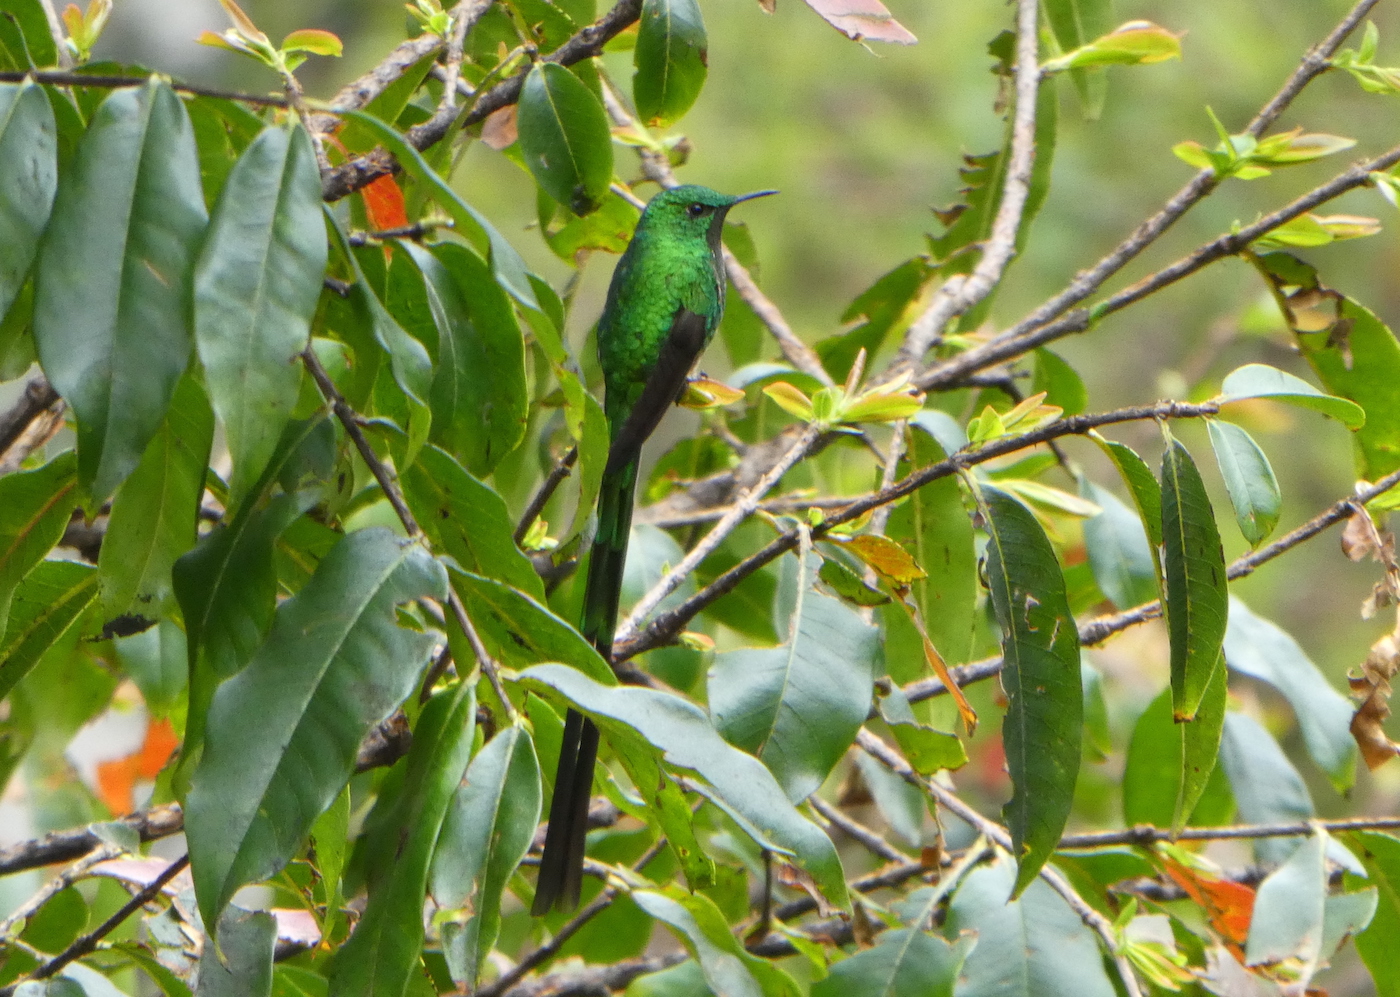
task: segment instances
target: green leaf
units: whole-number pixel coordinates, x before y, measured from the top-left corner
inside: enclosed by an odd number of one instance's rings
[[[38,0],[0,0],[0,43],[0,68],[13,71],[26,71],[32,68],[54,67],[58,60],[57,51],[43,4]]]
[[[1282,694],[1292,708],[1309,755],[1323,769],[1338,792],[1346,793],[1355,781],[1357,745],[1350,733],[1350,724],[1356,707],[1352,701],[1332,687],[1295,639],[1275,624],[1257,615],[1238,599],[1232,598],[1224,648],[1225,657],[1230,669],[1270,684]]]
[[[1328,876],[1326,853],[1329,835],[1319,826],[1281,866],[1268,875],[1260,885],[1255,898],[1246,946],[1246,966],[1252,966],[1295,958],[1311,964],[1321,955]]]
[[[1219,399],[1222,404],[1246,399],[1267,398],[1318,411],[1337,419],[1352,429],[1359,429],[1366,424],[1367,414],[1360,405],[1343,397],[1325,394],[1303,380],[1278,369],[1261,364],[1248,364],[1234,371],[1224,379]]]
[[[940,937],[921,930],[907,928],[885,931],[879,935],[874,947],[862,950],[836,964],[829,975],[812,986],[811,997],[951,997],[968,954],[978,944],[974,938],[965,935],[952,944]]]
[[[918,314],[914,306],[934,271],[925,257],[917,257],[903,263],[884,274],[853,300],[841,317],[842,324],[862,320],[856,327],[818,342],[815,347],[824,367],[834,379],[844,380],[861,348],[873,359],[888,338],[902,334]],[[762,328],[755,319],[754,337],[758,340]],[[731,355],[736,347],[730,342]],[[758,359],[756,351],[751,359]]]
[[[1400,936],[1400,840],[1391,835],[1374,832],[1359,832],[1352,835],[1351,840],[1372,884],[1378,888],[1379,903],[1369,926],[1355,938],[1356,947],[1372,977],[1378,997],[1397,997],[1400,993],[1400,962],[1394,958],[1394,939]]]
[[[521,669],[543,662],[560,662],[576,668],[600,684],[615,685],[617,680],[612,670],[590,643],[572,626],[556,615],[545,605],[502,582],[453,569],[450,573],[451,584],[462,600],[475,627],[490,653],[506,667]]]
[[[889,727],[910,765],[922,775],[931,776],[940,769],[959,769],[967,760],[966,751],[960,739],[954,734],[942,731],[918,721],[908,700],[901,688],[896,685],[879,700],[880,715]]]
[[[1042,63],[1042,72],[1053,72],[1111,65],[1136,65],[1151,64],[1181,57],[1179,36],[1148,21],[1136,20],[1124,24],[1107,34],[1060,57]]]
[[[793,854],[833,905],[844,905],[847,898],[844,875],[831,839],[790,805],[783,790],[763,763],[723,742],[701,709],[678,697],[650,689],[602,686],[568,666],[548,664],[527,669],[519,678],[526,687],[555,694],[594,720],[614,744],[627,738],[640,739],[650,746],[658,760],[701,777],[695,789],[731,816],[752,839],[772,851]]]
[[[68,561],[41,561],[25,578],[14,594],[10,606],[9,623],[0,647],[0,698],[4,697],[35,665],[47,650],[61,640],[82,616],[97,595],[97,570],[86,565]]]
[[[216,205],[194,274],[196,344],[214,410],[224,427],[232,465],[228,488],[235,507],[265,468],[292,413],[303,372],[295,359],[307,344],[327,262],[319,172],[310,140],[302,128],[268,127],[257,137],[232,168]]]
[[[1124,610],[1159,598],[1156,561],[1139,515],[1109,491],[1096,485],[1086,477],[1080,477],[1079,494],[1102,510],[1099,514],[1084,520],[1083,531],[1087,556],[1096,582],[1101,590],[1118,609]]]
[[[1313,803],[1305,783],[1276,741],[1256,720],[1246,714],[1230,712],[1226,714],[1219,761],[1227,775],[1238,806],[1238,819],[1242,823],[1300,822],[1314,817]],[[1283,861],[1297,845],[1297,839],[1258,839],[1253,846],[1258,862],[1273,864]]]
[[[61,538],[76,504],[75,458],[71,451],[62,454],[47,464],[32,471],[11,473],[0,479],[0,638],[5,638],[11,598],[25,576],[41,561]]]
[[[225,909],[218,922],[217,948],[212,939],[206,939],[199,963],[197,997],[263,997],[271,993],[273,953],[277,933],[275,920],[270,913],[263,911],[250,911],[231,906]]]
[[[1224,788],[1224,773],[1216,766],[1226,711],[1227,687],[1225,669],[1217,668],[1195,721],[1180,723],[1173,722],[1170,689],[1155,698],[1136,723],[1129,746],[1123,776],[1123,815],[1128,825],[1143,823],[1179,830],[1187,824],[1223,823],[1230,815],[1215,813],[1215,804]],[[1207,797],[1207,788],[1215,790]]]
[[[183,630],[173,620],[163,619],[155,626],[133,635],[114,639],[113,644],[118,663],[136,684],[148,709],[153,716],[168,716],[177,711],[183,716],[188,675],[186,638]]]
[[[1164,454],[1162,466],[1162,532],[1164,540],[1165,608],[1169,629],[1174,718],[1182,722],[1194,717],[1219,661],[1228,616],[1228,593],[1223,549],[1206,489],[1192,458],[1184,446],[1172,438]]]
[[[431,440],[459,458],[470,472],[481,477],[489,473],[522,440],[527,425],[529,393],[526,383],[523,336],[508,300],[488,277],[485,261],[461,244],[440,244],[431,251],[407,242],[402,244],[422,274],[438,336],[435,375],[427,398],[433,414]]]
[[[1045,403],[1062,409],[1065,416],[1077,415],[1085,411],[1088,403],[1087,390],[1078,372],[1058,355],[1045,348],[1035,350],[1036,364],[1030,394],[1046,393]]]
[[[1094,433],[1094,439],[1114,463],[1130,492],[1152,547],[1159,548],[1163,545],[1162,524],[1162,496],[1161,487],[1148,466],[1137,453],[1124,444],[1106,440]]]
[[[986,570],[991,599],[1002,634],[1002,684],[1009,700],[1003,727],[1003,742],[1014,791],[1003,812],[1012,836],[1019,867],[1013,895],[1019,895],[1034,878],[1058,842],[1068,818],[1081,756],[1083,700],[1077,628],[1069,609],[1063,575],[1053,549],[1033,513],[1007,493],[985,486],[981,493],[988,535]]]
[[[540,817],[542,801],[539,764],[530,734],[524,727],[513,725],[494,736],[472,761],[462,785],[456,791],[441,829],[432,863],[430,891],[441,909],[468,906],[461,918],[443,924],[443,944],[455,982],[474,989],[484,960],[495,944],[500,928],[502,898],[511,876],[529,848]]]
[[[633,97],[639,117],[648,127],[667,128],[685,114],[695,102],[705,81],[708,61],[708,42],[701,11],[695,0],[643,0],[634,55]]]
[[[532,564],[515,543],[512,536],[514,527],[504,501],[495,491],[468,473],[444,451],[430,445],[421,452],[417,461],[402,477],[405,495],[414,517],[435,546],[452,557],[464,571],[502,580],[542,603],[545,597],[543,585]]]
[[[317,816],[335,800],[353,771],[357,748],[367,731],[412,691],[436,639],[433,635],[400,629],[395,606],[413,599],[445,596],[445,571],[418,544],[400,541],[380,527],[345,536],[326,556],[301,592],[279,605],[271,631],[248,666],[217,689],[209,712],[205,748],[187,800],[186,824],[197,894],[206,923],[213,923],[239,887],[274,875],[296,852]]]
[[[1245,430],[1231,423],[1208,418],[1207,424],[1213,449],[1242,534],[1255,549],[1271,534],[1279,519],[1282,499],[1278,483],[1266,455]]]
[[[0,160],[7,165],[0,177],[0,317],[8,312],[28,276],[54,200],[57,183],[57,143],[55,117],[43,89],[30,80],[20,84],[0,84]]]
[[[965,663],[972,655],[975,607],[978,594],[977,559],[972,522],[964,507],[957,478],[950,476],[921,487],[890,514],[886,534],[910,552],[927,575],[910,583],[911,596],[934,646],[949,664]],[[924,467],[945,459],[946,451],[924,425],[911,423],[906,456],[913,467]],[[914,660],[923,661],[922,647],[914,651]]]
[[[1070,52],[1107,33],[1112,27],[1112,0],[1048,0],[1044,5],[1045,15],[1060,51]],[[1086,119],[1098,119],[1107,94],[1107,76],[1101,71],[1073,69],[1072,76]]]
[[[207,221],[192,130],[181,100],[167,84],[153,77],[145,87],[114,91],[98,109],[61,184],[39,254],[36,276],[34,335],[40,361],[51,384],[72,407],[78,420],[78,477],[95,502],[105,500],[134,469],[159,426],[192,350],[189,323],[190,276]]]
[[[733,934],[723,915],[713,901],[702,894],[686,894],[674,889],[670,892],[636,891],[631,897],[643,911],[665,924],[696,959],[711,990],[726,997],[798,997],[800,991],[795,981],[778,967],[748,953]]]
[[[181,378],[161,426],[134,471],[122,485],[114,502],[98,562],[104,618],[110,620],[123,615],[153,620],[160,618],[174,601],[171,573],[175,560],[195,545],[199,511],[214,432],[214,417],[202,387],[192,374]]]
[[[907,844],[916,849],[924,844],[924,828],[927,812],[923,793],[864,752],[856,752],[853,760],[864,785],[893,832]]]
[[[810,576],[799,579],[795,606],[782,631],[789,635],[785,646],[734,650],[716,655],[708,676],[708,699],[716,730],[730,743],[759,757],[782,785],[789,800],[797,804],[814,792],[844,755],[870,712],[875,665],[879,652],[879,631],[841,602],[812,592]]]
[[[950,904],[942,933],[955,940],[965,931],[975,931],[978,941],[963,965],[958,997],[1039,997],[1043,995],[1072,994],[1076,997],[1112,997],[1117,991],[1108,977],[1095,935],[1052,888],[1038,879],[1031,881],[1018,899],[1006,900],[1018,878],[1010,857],[998,852],[993,862],[976,867],[966,876]]]
[[[408,993],[411,980],[417,973],[423,949],[423,909],[432,858],[445,819],[472,754],[476,705],[472,684],[461,682],[436,694],[423,709],[415,728],[405,776],[403,796],[398,800],[399,844],[383,876],[370,884],[368,904],[351,937],[336,954],[330,975],[331,988],[338,996],[399,997]]]
[[[612,178],[613,161],[611,136],[607,115],[598,99],[581,80],[561,64],[538,61],[526,77],[517,104],[517,123],[521,155],[537,182],[552,197],[578,215],[586,215],[597,209],[607,192]]]
[[[207,200],[212,201],[218,197],[237,158],[263,129],[263,120],[242,104],[233,100],[203,96],[186,98],[186,109],[190,116],[198,149],[202,184]]]
[[[389,125],[363,112],[347,111],[345,117],[365,125],[393,155],[406,172],[432,193],[455,222],[457,231],[475,244],[480,251],[488,252],[495,280],[515,299],[527,308],[538,309],[539,304],[530,282],[528,269],[519,254],[485,216],[462,200],[445,180],[432,169],[417,150]]]

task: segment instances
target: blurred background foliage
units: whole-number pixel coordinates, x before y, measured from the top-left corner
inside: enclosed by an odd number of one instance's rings
[[[890,0],[892,13],[920,39],[917,45],[864,48],[840,36],[797,0],[781,0],[772,16],[750,0],[724,0],[703,5],[710,38],[708,83],[682,128],[693,149],[680,177],[733,193],[774,186],[783,194],[745,213],[758,248],[763,287],[809,343],[838,332],[846,305],[881,274],[926,249],[925,235],[943,230],[930,210],[957,200],[961,155],[993,151],[1003,135],[987,42],[1010,25],[1011,9],[999,4]],[[991,312],[991,325],[1003,328],[1062,287],[1159,207],[1192,173],[1170,150],[1181,140],[1215,141],[1206,106],[1237,133],[1350,4],[1343,0],[1280,4],[1225,0],[1190,4],[1117,0],[1115,23],[1144,17],[1182,35],[1182,61],[1110,72],[1109,98],[1098,120],[1085,119],[1069,81],[1059,82],[1061,113],[1050,195]],[[1227,370],[1258,360],[1310,378],[1259,278],[1243,261],[1231,258],[1054,347],[1083,374],[1095,410],[1162,397],[1209,397]],[[1357,610],[1375,579],[1374,565],[1349,563],[1329,534],[1232,587],[1253,609],[1291,631],[1338,688],[1384,627],[1384,620],[1362,623]],[[262,90],[271,80],[252,62],[192,44],[197,33],[226,24],[216,0],[120,0],[94,57],[163,67],[205,84]],[[1353,487],[1352,447],[1340,423],[1258,402],[1246,424],[1272,458],[1285,496],[1279,534],[1306,520]],[[314,59],[299,72],[309,95],[328,96],[404,37],[407,18],[398,0],[245,0],[248,12],[273,38],[300,27],[326,28],[346,40],[343,60]],[[1247,223],[1334,174],[1338,164],[1332,160],[1287,169],[1255,182],[1228,181],[1108,286],[1112,292],[1241,222]],[[1373,191],[1363,189],[1328,205],[1329,212],[1377,216],[1386,228],[1380,236],[1299,253],[1319,268],[1323,280],[1375,310],[1393,328],[1400,322],[1395,211]],[[462,158],[454,184],[494,219],[536,269],[561,287],[570,270],[532,232],[533,180],[504,157],[476,141]],[[1393,143],[1395,102],[1363,92],[1347,75],[1332,72],[1307,88],[1274,130],[1302,127],[1359,139],[1351,158],[1373,155]],[[1168,674],[1165,629],[1154,624],[1129,631],[1088,656],[1107,675],[1110,718],[1119,745]],[[1342,800],[1314,765],[1301,764],[1321,814],[1394,812],[1400,804],[1400,767],[1361,772],[1351,801]],[[613,258],[598,253],[585,265],[571,334],[576,352],[600,309]],[[1079,821],[1113,819],[1115,765],[1087,767],[1081,775]],[[991,799],[1004,798],[996,724],[986,724],[960,783],[982,782]],[[1302,757],[1289,710],[1259,688],[1232,689]],[[1400,59],[1400,14],[1386,5],[1377,9],[1382,65]],[[1100,482],[1116,482],[1091,443],[1073,438],[1066,448]],[[1133,425],[1120,434],[1153,462],[1161,444],[1152,425]],[[676,415],[651,446],[656,455],[694,429],[693,416]],[[1218,515],[1230,508],[1212,461],[1201,460]],[[1206,427],[1183,423],[1174,429],[1193,451],[1205,452]],[[628,81],[630,52],[606,57],[616,81]],[[1248,549],[1236,530],[1222,526],[1228,560]],[[716,377],[732,367],[718,347],[703,364]],[[974,693],[984,704],[998,692],[984,682]]]

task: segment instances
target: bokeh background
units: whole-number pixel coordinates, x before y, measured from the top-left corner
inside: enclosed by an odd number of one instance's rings
[[[781,0],[771,16],[753,0],[703,0],[709,36],[709,83],[681,127],[694,149],[681,177],[731,192],[776,186],[783,194],[744,209],[759,250],[762,284],[801,335],[813,342],[841,330],[840,316],[851,299],[886,271],[925,249],[924,234],[942,231],[930,209],[956,200],[962,154],[993,151],[1003,136],[986,42],[1011,24],[1012,8],[998,0],[885,0],[920,41],[911,47],[856,45],[829,27],[799,0]],[[1068,80],[1060,82],[1060,123],[1050,195],[990,314],[993,327],[1009,325],[1096,260],[1164,202],[1192,173],[1169,149],[1184,139],[1215,144],[1206,106],[1237,132],[1350,6],[1347,0],[1118,2],[1115,20],[1148,19],[1182,35],[1182,61],[1111,71],[1108,100],[1098,120],[1086,120]],[[1084,375],[1093,408],[1213,394],[1223,373],[1255,360],[1308,376],[1254,271],[1229,259],[1054,348]],[[1343,558],[1335,529],[1234,586],[1235,593],[1294,635],[1337,687],[1391,622],[1358,615],[1379,569]],[[201,83],[250,90],[271,89],[276,81],[252,62],[193,42],[200,30],[223,30],[227,19],[215,0],[120,0],[95,57],[151,66]],[[297,27],[325,28],[345,39],[344,59],[312,59],[300,73],[310,95],[328,96],[403,39],[408,21],[399,0],[245,0],[244,7],[274,40]],[[1312,516],[1353,488],[1354,466],[1345,429],[1309,413],[1260,408],[1248,425],[1275,464],[1286,500],[1280,533]],[[1330,177],[1353,156],[1347,153],[1250,182],[1230,180],[1109,285],[1110,291],[1162,266],[1237,222],[1247,222]],[[1374,192],[1360,190],[1324,210],[1380,217],[1385,229],[1376,237],[1300,253],[1319,267],[1323,280],[1368,305],[1392,326],[1400,322],[1400,216]],[[503,156],[476,142],[465,153],[454,181],[471,202],[486,211],[540,272],[561,285],[569,273],[533,230],[534,183]],[[1400,141],[1400,100],[1363,93],[1348,76],[1336,72],[1313,83],[1278,124],[1354,137],[1355,156],[1372,155]],[[1149,625],[1091,654],[1109,678],[1111,717],[1121,745],[1136,716],[1166,680],[1166,645],[1162,628]],[[1400,764],[1360,775],[1352,800],[1342,800],[1301,753],[1285,707],[1246,687],[1243,705],[1268,721],[1300,764],[1321,813],[1400,811]],[[1201,426],[1182,425],[1175,431],[1197,455],[1215,499],[1228,559],[1244,553]],[[600,308],[612,261],[599,257],[585,269],[573,333],[578,344]],[[1382,64],[1400,64],[1400,12],[1384,2],[1377,9]],[[1161,445],[1148,425],[1117,434],[1154,462]],[[1066,448],[1105,484],[1117,486],[1090,446],[1071,440]],[[1112,765],[1086,775],[1086,793],[1111,793]],[[630,55],[606,56],[614,80],[630,79]],[[724,357],[711,357],[710,374],[726,373]],[[619,148],[619,170],[626,177],[633,164]]]

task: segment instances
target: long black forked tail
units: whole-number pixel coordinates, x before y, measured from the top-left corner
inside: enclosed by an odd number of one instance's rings
[[[571,708],[567,714],[532,913],[538,917],[556,907],[571,911],[579,904],[593,777],[600,736],[595,724]],[[631,523],[637,462],[634,457],[615,474],[605,474],[598,510],[598,528],[594,540],[585,591],[581,631],[605,659],[610,661]]]

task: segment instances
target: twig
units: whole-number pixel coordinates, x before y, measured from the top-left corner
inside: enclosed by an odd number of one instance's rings
[[[1374,158],[1351,167],[1286,206],[1235,232],[1225,234],[1198,247],[1195,251],[1088,309],[1079,309],[1049,324],[1028,324],[1027,320],[988,342],[934,364],[914,380],[921,390],[937,390],[985,367],[1011,359],[1055,339],[1087,330],[1093,323],[1136,302],[1217,261],[1237,254],[1266,233],[1353,189],[1366,185],[1372,172],[1383,172],[1400,163],[1400,145]]]
[[[464,57],[465,37],[470,29],[492,4],[495,0],[462,0],[451,9],[451,33],[448,39],[443,78],[444,88],[438,111],[442,113],[454,113],[461,67]]]
[[[1155,214],[1143,222],[1122,242],[1087,271],[1083,272],[1062,292],[1040,306],[992,342],[1016,340],[1051,322],[1087,298],[1157,239],[1192,207],[1216,188],[1219,182],[1212,169],[1202,169]],[[1305,55],[1298,66],[1275,95],[1246,127],[1244,133],[1257,138],[1280,116],[1307,84],[1327,68],[1329,59],[1375,4],[1378,0],[1360,0],[1324,40]],[[1065,332],[1082,331],[1082,328],[1067,328]],[[1001,354],[1009,358],[1015,352]]]
[[[364,108],[393,84],[412,66],[442,47],[444,40],[438,35],[425,31],[416,37],[406,40],[398,45],[374,67],[341,88],[328,103],[329,113],[312,114],[312,124],[316,130],[325,133],[333,132],[339,124],[338,112]]]
[[[1353,831],[1400,829],[1400,816],[1264,824],[1199,827],[1187,827],[1174,834],[1170,829],[1141,825],[1119,831],[1098,832],[1065,836],[1058,844],[1057,849],[1087,849],[1115,845],[1130,845],[1149,846],[1155,843],[1183,840],[1203,841],[1305,836],[1312,834],[1318,825],[1333,833]]]
[[[880,487],[884,490],[891,487],[897,482],[899,463],[906,453],[907,439],[907,421],[898,419],[892,426],[892,432],[882,471]],[[891,508],[888,504],[875,509],[872,514],[868,531],[875,534],[883,534],[886,529]],[[867,582],[872,580],[873,569],[867,569]]]
[[[1194,404],[1168,401],[1094,414],[1078,415],[1051,421],[1027,433],[994,439],[977,448],[960,451],[937,463],[912,472],[895,485],[870,494],[836,512],[810,530],[815,540],[835,527],[857,519],[875,508],[902,499],[926,484],[993,459],[1064,436],[1081,435],[1098,426],[1133,421],[1204,417],[1218,413],[1219,403],[1209,402]],[[743,579],[797,545],[798,530],[788,530],[675,608],[657,616],[649,625],[621,647],[614,648],[614,659],[620,661],[667,642],[694,616],[719,597],[733,590]]]
[[[850,817],[836,807],[828,803],[816,795],[809,797],[808,802],[818,814],[853,840],[860,844],[873,854],[889,862],[905,863],[909,860],[906,855],[874,831]]]
[[[98,846],[65,869],[58,875],[46,881],[38,891],[0,922],[0,940],[7,941],[16,926],[27,919],[55,895],[86,876],[94,865],[124,855],[123,849],[102,841]]]
[[[550,940],[529,953],[516,965],[491,984],[476,991],[475,997],[499,997],[512,987],[530,971],[556,955],[570,938],[594,917],[610,906],[621,892],[618,886],[609,881],[598,896],[559,929]],[[665,836],[658,838],[632,866],[632,871],[639,872],[660,854],[667,844]]]
[[[717,521],[733,509],[733,505],[722,505],[685,512],[667,512],[667,502],[663,500],[650,506],[645,506],[637,510],[633,521],[637,524],[656,526],[665,529],[697,525]],[[857,500],[858,496],[823,496],[798,494],[763,501],[758,504],[756,511],[775,513],[786,513],[812,508],[825,509],[842,508]]]
[[[520,544],[559,486],[569,475],[573,466],[578,459],[579,450],[576,444],[558,460],[540,487],[530,500],[518,523],[513,535],[516,544]]]
[[[439,228],[454,228],[454,223],[449,218],[430,221],[422,221],[409,225],[382,230],[353,233],[346,239],[353,248],[363,246],[372,241],[385,241],[403,238],[419,240],[431,235]],[[349,285],[345,285],[348,293]]]
[[[67,45],[67,40],[62,23],[52,0],[41,0],[41,4],[52,39],[55,45],[59,65],[65,68],[70,68],[73,64],[73,56]]]
[[[673,567],[641,598],[618,628],[616,641],[625,643],[635,635],[642,620],[651,612],[756,509],[763,496],[776,485],[792,466],[802,459],[822,434],[822,427],[812,422],[787,451],[752,488],[747,491],[715,525],[706,536]]]
[[[605,966],[572,967],[522,983],[505,992],[501,997],[593,997],[625,990],[632,981],[641,976],[662,971],[687,960],[690,956],[686,950],[680,949],[667,955],[626,960]]]
[[[61,399],[58,393],[42,375],[26,384],[22,395],[12,408],[0,418],[0,458],[4,455],[26,430],[32,422]]]
[[[1354,496],[1339,500],[1319,514],[1273,542],[1237,559],[1226,567],[1227,580],[1233,581],[1251,574],[1262,565],[1304,542],[1329,527],[1349,518],[1354,504],[1364,505],[1400,484],[1400,469],[1356,492]],[[1120,631],[1162,616],[1161,601],[1154,600],[1124,611],[1086,621],[1078,626],[1081,646],[1095,645]],[[950,669],[955,684],[961,686],[992,677],[1001,671],[1002,658],[996,656]],[[941,679],[931,678],[916,681],[903,688],[912,703],[948,692]]]
[[[91,932],[78,938],[60,953],[29,975],[28,980],[42,980],[52,977],[73,961],[94,951],[100,941],[118,927],[130,916],[156,897],[166,885],[189,864],[189,857],[188,853],[173,862],[149,885],[136,894],[114,914]],[[11,997],[24,981],[17,981],[0,989],[0,997]]]
[[[868,730],[862,729],[857,735],[857,744],[880,763],[912,785],[931,796],[942,806],[972,826],[980,833],[1007,851],[1012,851],[1012,840],[1005,828],[983,816],[934,780],[923,778],[896,752]],[[1060,895],[1088,927],[1098,935],[1115,962],[1125,990],[1130,997],[1142,997],[1132,966],[1121,952],[1112,923],[1083,900],[1059,871],[1047,864],[1041,868],[1038,876]]]
[[[1037,19],[1038,1],[1019,0],[1017,7],[1017,47],[1015,77],[1016,95],[1009,160],[998,209],[989,238],[972,273],[964,277],[949,278],[936,293],[927,308],[911,325],[892,368],[895,372],[915,368],[926,351],[939,339],[946,324],[984,299],[997,286],[1016,251],[1016,241],[1030,188],[1035,149],[1036,110],[1039,81]]]
[[[49,833],[42,838],[14,844],[0,851],[0,876],[7,876],[19,872],[67,861],[74,861],[101,847],[104,843],[89,827]],[[179,805],[171,803],[118,819],[115,823],[123,824],[135,831],[144,843],[183,831],[183,815]]]
[[[599,54],[604,44],[639,18],[642,0],[620,0],[617,4],[598,20],[582,29],[543,59],[567,66]],[[323,176],[323,198],[328,201],[335,201],[360,189],[377,178],[397,171],[399,166],[384,149],[376,149],[340,166]],[[481,94],[471,109],[460,119],[463,127],[480,122],[496,111],[517,102],[529,66]],[[427,122],[409,129],[404,138],[416,149],[425,149],[443,139],[456,123],[455,119],[442,120],[436,115]]]

